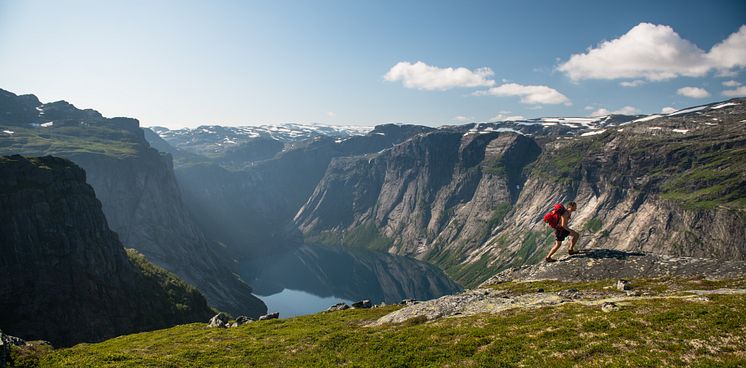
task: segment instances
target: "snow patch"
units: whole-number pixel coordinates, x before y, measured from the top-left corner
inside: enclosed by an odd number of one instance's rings
[[[668,116],[674,116],[678,115],[683,114],[700,111],[708,108],[708,106],[698,106],[700,107],[695,107],[687,109],[677,111],[667,115]]]
[[[55,122],[51,121],[46,123],[40,124],[41,127],[51,127],[55,124],[53,123]]]
[[[601,134],[605,132],[606,130],[607,129],[602,129],[597,131],[587,132],[580,135],[582,136],[591,136]]]
[[[3,133],[5,133],[9,135],[15,134],[14,133],[14,131],[7,130],[3,130]]]
[[[631,121],[620,124],[621,125],[625,125],[631,123],[639,122],[643,122],[653,120],[661,117],[664,115],[654,114],[648,116]]]
[[[688,133],[689,130],[687,129],[673,129],[672,131],[677,133],[681,133],[684,134]]]
[[[650,127],[647,129],[654,130],[660,130],[663,128],[661,127]]]
[[[721,104],[711,107],[711,109],[718,109],[730,106],[736,106],[740,104],[732,102],[728,102],[726,103]]]

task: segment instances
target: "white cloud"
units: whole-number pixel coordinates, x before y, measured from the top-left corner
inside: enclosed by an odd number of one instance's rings
[[[606,79],[639,78],[651,81],[658,81],[670,79],[680,76],[699,77],[714,69],[722,73],[733,72],[733,69],[746,66],[746,25],[715,46],[707,53],[689,41],[682,38],[669,26],[646,23],[640,23],[619,38],[602,42],[594,48],[590,48],[586,53],[572,55],[568,61],[559,65],[557,69],[563,72],[575,81],[586,79]]]
[[[522,85],[514,83],[508,83],[482,91],[478,91],[473,94],[478,95],[509,96],[520,96],[523,104],[560,104],[571,105],[570,100],[564,95],[558,91],[550,87],[541,85]]]
[[[336,113],[331,111],[330,111],[325,114],[329,117],[335,117],[336,115]]]
[[[710,96],[709,92],[702,88],[694,87],[682,87],[677,90],[677,94],[687,97],[694,98],[705,98]]]
[[[413,64],[408,62],[400,62],[395,65],[385,74],[384,79],[392,82],[397,81],[401,81],[406,88],[412,88],[424,90],[447,90],[453,88],[463,88],[492,86],[495,84],[494,80],[488,79],[495,74],[490,68],[485,67],[472,70],[462,67],[454,68],[450,67],[446,68],[442,68],[431,66],[420,61]]]
[[[746,86],[742,86],[732,90],[726,90],[722,91],[723,96],[734,97],[742,97],[746,96]]]
[[[638,80],[628,81],[624,81],[620,83],[621,86],[626,87],[637,87],[642,85],[646,83],[644,80],[636,79]]]
[[[722,85],[728,87],[736,87],[741,85],[741,83],[735,80],[730,80],[722,82]]]
[[[460,115],[453,118],[453,120],[460,122],[466,122],[472,120],[474,120],[474,118],[470,116],[464,116]]]
[[[673,107],[667,106],[668,107],[664,107],[661,109],[661,113],[665,114],[669,114],[679,110]]]
[[[490,119],[490,121],[508,121],[525,120],[525,117],[521,115],[509,115],[503,114],[502,112]]]
[[[587,105],[589,106],[585,106],[584,109],[585,110],[589,110],[587,111],[592,110],[595,108],[593,106]]]
[[[637,108],[632,106],[624,106],[623,108],[612,111],[602,107],[598,109],[590,114],[591,117],[596,117],[609,115],[613,114],[630,115],[640,114],[640,110]]]

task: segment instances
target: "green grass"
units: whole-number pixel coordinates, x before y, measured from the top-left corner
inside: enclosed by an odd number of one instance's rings
[[[449,318],[427,323],[420,319],[394,325],[364,327],[368,323],[400,307],[394,306],[365,310],[353,310],[258,322],[231,329],[211,329],[202,324],[190,324],[162,330],[120,337],[96,344],[81,344],[74,347],[41,354],[39,367],[127,367],[134,366],[157,367],[237,367],[241,366],[314,367],[348,366],[355,367],[427,367],[598,366],[621,367],[696,366],[736,366],[746,364],[746,313],[746,295],[712,295],[709,302],[695,302],[679,299],[639,299],[622,305],[618,312],[604,313],[598,307],[570,304],[539,309],[516,309],[496,315],[483,314],[469,317]],[[557,286],[567,288],[568,284]]]
[[[45,128],[39,127],[0,126],[0,130],[8,129],[15,132],[12,136],[3,138],[0,142],[0,154],[6,155],[13,154],[18,154],[38,156],[49,155],[59,155],[68,156],[76,154],[90,153],[101,154],[114,157],[125,157],[135,155],[143,148],[142,140],[132,132],[126,129],[117,127],[115,123],[104,122],[92,123],[84,126],[60,125],[56,121],[54,126]]]

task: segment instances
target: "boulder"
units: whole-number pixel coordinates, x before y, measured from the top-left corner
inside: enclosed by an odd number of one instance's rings
[[[629,281],[625,280],[619,280],[616,285],[616,288],[620,291],[626,291],[631,289],[631,285],[630,285]]]
[[[209,319],[208,326],[211,327],[226,328],[228,323],[229,319],[227,315],[221,312]]]
[[[612,302],[604,302],[601,307],[602,311],[606,313],[612,312],[613,311],[617,311],[620,309],[618,305]]]
[[[370,300],[360,300],[362,301],[358,301],[352,304],[352,308],[364,309],[371,308],[372,304],[371,304]]]
[[[409,298],[405,299],[403,299],[400,303],[400,305],[405,305],[405,306],[417,304],[419,303],[417,300]]]
[[[235,322],[236,326],[239,326],[254,321],[253,319],[246,316],[241,316],[237,317]]]
[[[278,319],[279,317],[279,312],[276,312],[272,313],[260,316],[258,320],[263,320]]]
[[[350,308],[350,306],[345,303],[338,303],[332,306],[327,309],[327,312],[331,312],[336,311],[345,310]]]

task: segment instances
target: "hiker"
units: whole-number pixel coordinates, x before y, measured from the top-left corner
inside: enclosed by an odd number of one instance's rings
[[[555,232],[556,243],[545,258],[545,262],[552,262],[557,261],[551,257],[560,247],[562,243],[568,235],[572,237],[568,250],[568,254],[572,255],[577,253],[574,248],[579,238],[579,233],[569,228],[568,225],[572,212],[576,211],[577,207],[576,203],[572,201],[567,203],[566,209],[562,204],[555,205],[554,209],[545,215],[544,219],[549,225],[549,226],[554,228]]]

